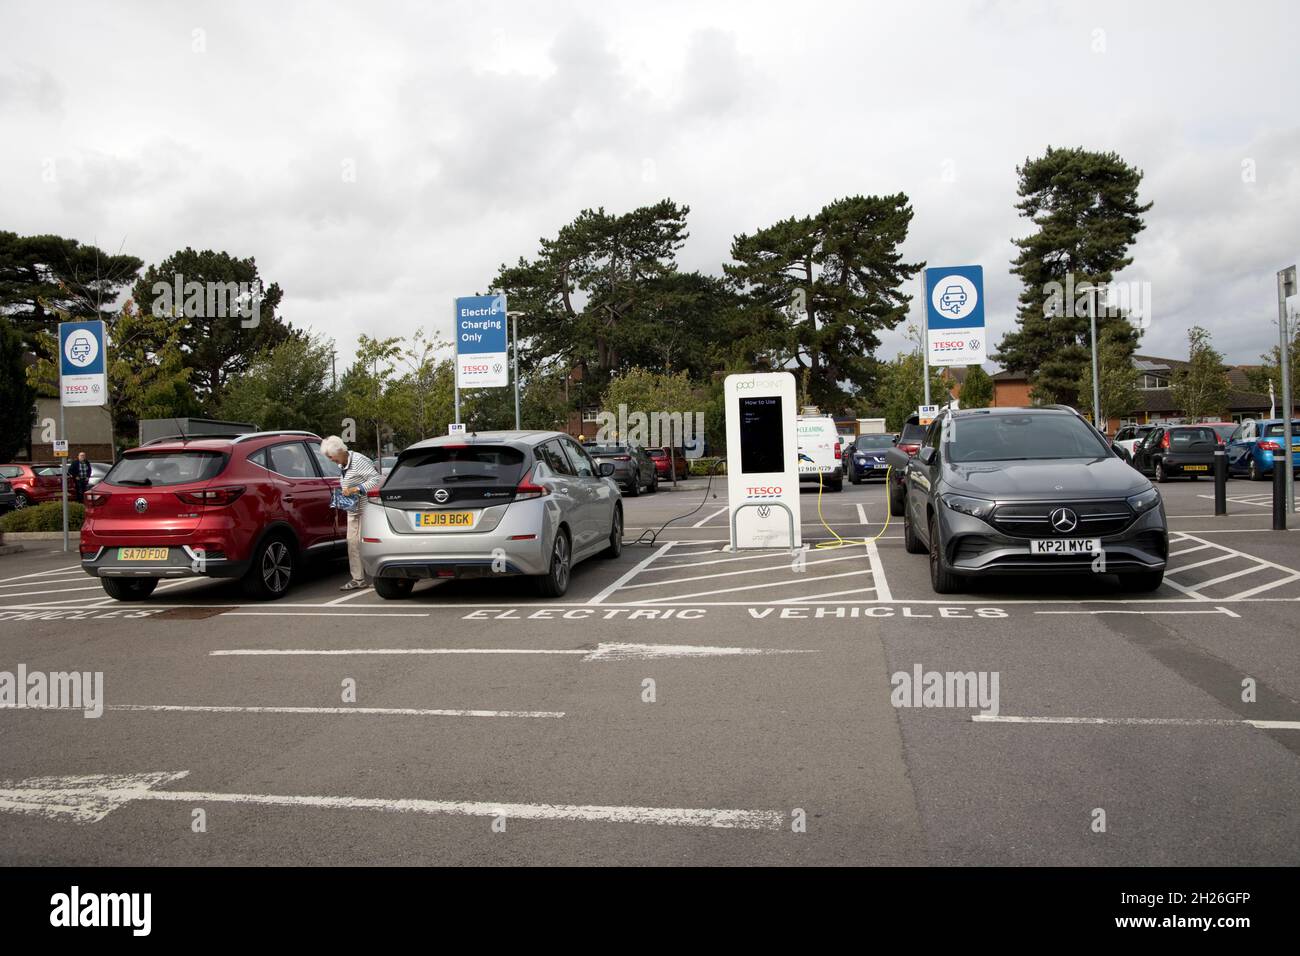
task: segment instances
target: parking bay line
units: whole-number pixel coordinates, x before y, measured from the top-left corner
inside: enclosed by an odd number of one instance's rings
[[[788,568],[790,563],[788,553],[780,555],[773,555],[781,558],[778,564],[770,566],[714,573],[635,584],[624,585],[621,590],[626,590],[650,587],[659,587],[701,580],[782,570]],[[827,558],[815,561],[805,561],[805,566],[810,566],[849,560],[860,557],[856,555],[851,555],[843,557]]]
[[[1227,727],[1246,726],[1268,730],[1300,730],[1300,721],[1288,721],[1244,719],[1200,718],[1073,717],[1045,716],[1041,717],[975,714],[971,718],[972,722],[985,723],[1026,724],[1092,725],[1138,726],[1218,726]]]
[[[394,716],[487,717],[560,718],[565,716],[564,712],[460,709],[371,708],[327,707],[198,705],[159,705],[117,704],[106,706],[108,711],[256,714]]]
[[[582,662],[597,662],[714,657],[759,656],[817,653],[816,649],[793,649],[698,645],[643,644],[619,642],[602,642],[592,649],[427,648],[383,648],[327,649],[302,648],[286,649],[226,649],[210,651],[208,656],[394,656],[417,655],[533,655],[582,656]]]
[[[168,801],[192,804],[227,803],[317,809],[357,809],[383,812],[569,822],[597,822],[779,831],[784,828],[785,813],[776,810],[580,805],[318,796],[159,790],[155,788],[188,777],[188,770],[129,774],[45,777],[0,782],[0,809],[86,824],[98,822],[118,807],[132,801]]]
[[[1195,615],[1220,614],[1239,619],[1240,615],[1224,607],[1217,606],[1212,609],[1203,610],[1185,609],[1106,609],[1084,610],[1036,610],[1034,614],[1051,615],[1089,615],[1122,614],[1151,615],[1157,614],[1172,615]]]
[[[618,590],[659,557],[668,552],[674,545],[676,541],[669,541],[644,559],[588,601],[588,604],[597,605],[602,603],[605,599]]]

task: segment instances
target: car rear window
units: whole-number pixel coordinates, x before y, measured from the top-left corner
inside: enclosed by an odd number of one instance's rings
[[[475,445],[471,446],[442,446],[408,451],[398,458],[384,485],[385,491],[418,489],[459,482],[468,485],[517,485],[523,476],[525,459],[521,451],[511,446],[499,445]]]
[[[899,444],[922,444],[926,436],[926,428],[918,424],[906,424],[900,434],[899,440]]]
[[[657,448],[648,449],[649,456],[654,459],[659,459],[666,458],[667,454],[663,449]]]
[[[1265,437],[1280,437],[1284,435],[1284,423],[1278,422],[1267,425],[1264,434]],[[1293,422],[1291,427],[1293,436],[1300,434],[1300,422]]]
[[[132,486],[164,486],[206,481],[217,476],[223,470],[227,455],[214,451],[193,450],[188,451],[138,452],[130,453],[118,461],[103,479],[105,483]]]
[[[1071,415],[1030,413],[1009,415],[981,415],[947,420],[944,425],[943,439],[949,460],[959,462],[1093,458],[1106,454],[1106,446],[1097,432],[1089,425]]]
[[[589,454],[597,456],[604,456],[629,454],[629,450],[627,446],[617,445],[590,445],[585,447]]]
[[[1200,428],[1176,428],[1170,430],[1170,451],[1176,451],[1191,450],[1200,448],[1218,446],[1218,437],[1214,429],[1207,427]]]
[[[885,450],[894,447],[891,437],[887,435],[881,436],[860,436],[855,443],[855,448],[860,451],[873,450]]]

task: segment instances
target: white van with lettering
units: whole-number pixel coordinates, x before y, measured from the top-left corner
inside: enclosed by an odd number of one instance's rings
[[[832,492],[841,492],[843,484],[843,474],[841,458],[841,439],[833,419],[829,416],[801,416],[797,417],[798,468],[801,482],[821,483],[824,490]]]

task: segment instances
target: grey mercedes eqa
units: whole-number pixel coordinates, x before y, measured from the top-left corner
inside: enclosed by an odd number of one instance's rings
[[[1117,575],[1122,589],[1151,592],[1161,585],[1168,555],[1168,526],[1161,496],[1151,482],[1125,462],[1098,431],[1070,407],[1044,407],[943,410],[931,424],[919,453],[911,459],[891,461],[895,468],[905,468],[904,544],[909,553],[928,555],[932,588],[941,595],[961,591],[964,579],[990,576],[1095,573]]]

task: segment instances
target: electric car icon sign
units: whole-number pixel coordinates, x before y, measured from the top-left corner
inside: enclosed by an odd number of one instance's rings
[[[950,312],[955,316],[960,315],[962,307],[967,301],[969,297],[966,291],[961,285],[954,284],[946,286],[940,298],[939,309],[943,312]]]
[[[95,349],[93,341],[85,334],[74,337],[69,343],[68,350],[69,358],[75,363],[79,365],[85,364],[91,357]]]

